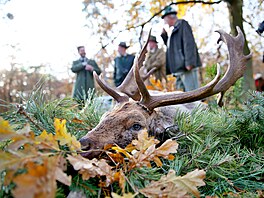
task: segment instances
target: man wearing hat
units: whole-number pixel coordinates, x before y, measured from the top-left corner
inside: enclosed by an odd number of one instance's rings
[[[190,91],[199,88],[198,73],[198,69],[202,64],[199,56],[198,51],[193,35],[192,30],[188,22],[182,19],[178,19],[176,15],[178,13],[170,7],[169,7],[163,12],[162,19],[164,19],[165,25],[161,36],[164,42],[167,47],[166,56],[166,61],[167,73],[176,76],[176,89],[181,89],[184,91]]]
[[[153,74],[155,78],[156,82],[158,80],[160,80],[160,82],[167,81],[166,76],[166,68],[165,66],[166,62],[166,58],[164,50],[162,48],[158,48],[158,43],[156,39],[156,37],[151,35],[149,39],[148,48],[148,52],[146,56],[145,67],[146,70],[149,71],[153,68],[155,67],[156,69],[154,73]]]
[[[133,65],[133,63],[135,56],[130,54],[127,54],[126,51],[129,46],[127,46],[125,42],[120,42],[120,43],[118,46],[118,55],[114,60],[114,82],[116,87],[118,87],[123,81]]]

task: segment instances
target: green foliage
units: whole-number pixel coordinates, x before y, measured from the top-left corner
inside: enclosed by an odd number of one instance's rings
[[[240,140],[242,145],[246,146],[248,148],[253,149],[264,148],[264,93],[258,92],[253,92],[252,91],[251,96],[248,100],[243,106],[243,110],[233,110],[231,111],[232,115],[232,118],[235,120],[237,128],[235,131],[236,134]]]
[[[177,175],[183,175],[197,168],[206,170],[206,186],[198,188],[203,196],[209,195],[223,197],[223,195],[231,192],[235,194],[244,191],[246,193],[240,197],[255,197],[256,191],[264,189],[263,179],[264,173],[264,143],[263,139],[264,123],[264,94],[257,92],[251,92],[248,101],[239,105],[240,109],[234,109],[220,108],[212,105],[207,108],[198,108],[191,113],[178,113],[175,117],[175,122],[178,126],[179,130],[167,134],[171,137],[177,139],[179,146],[178,152],[173,161],[162,159],[163,167],[157,168],[154,163],[152,168],[140,168],[130,171],[126,176],[127,182],[125,188],[127,192],[133,192],[144,187],[152,181],[158,181],[162,175],[167,174],[170,169],[174,169]],[[24,100],[22,112],[16,105],[7,113],[2,115],[18,129],[22,128],[26,123],[30,123],[33,130],[36,134],[40,133],[42,128],[54,131],[53,121],[54,117],[67,119],[67,130],[79,138],[98,123],[103,112],[94,98],[89,98],[84,108],[80,111],[78,104],[70,98],[46,102],[38,89],[32,93],[30,98]],[[61,197],[66,194],[71,190],[76,191],[83,191],[87,197],[96,197],[102,194],[102,190],[98,185],[98,180],[93,178],[85,181],[75,172],[73,175],[72,185],[69,189],[62,185],[57,191],[57,197]],[[8,196],[9,186],[1,190],[1,197]],[[120,193],[121,191],[117,184],[113,184],[111,187],[114,192]],[[227,195],[232,198],[232,193]],[[5,147],[5,143],[0,145]],[[4,171],[1,178],[3,179]]]
[[[254,192],[260,189],[264,189],[263,177],[264,173],[264,154],[263,156],[264,146],[263,135],[264,97],[263,93],[253,92],[247,103],[244,104],[240,110],[229,110],[222,108],[211,107],[211,109],[203,109],[199,108],[190,114],[186,113],[177,113],[175,122],[178,124],[180,133],[186,134],[178,140],[179,144],[179,153],[173,162],[167,164],[168,169],[173,168],[177,174],[181,175],[195,168],[204,169],[207,171],[206,178],[206,186],[201,188],[205,195],[216,195],[220,196],[227,192],[237,192],[238,189],[247,191]],[[171,137],[178,136],[178,131],[173,135],[171,132]]]

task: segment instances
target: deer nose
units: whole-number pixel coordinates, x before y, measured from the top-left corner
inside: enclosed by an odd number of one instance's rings
[[[91,139],[84,137],[83,137],[78,141],[82,144],[81,145],[82,150],[88,150],[92,147],[93,141]]]

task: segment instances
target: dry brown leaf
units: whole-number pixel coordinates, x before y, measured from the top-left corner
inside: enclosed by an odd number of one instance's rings
[[[55,176],[56,180],[68,186],[72,185],[71,184],[71,177],[72,179],[71,175],[68,176],[67,174],[63,172],[63,170],[57,167],[56,166]]]
[[[77,118],[74,118],[73,117],[72,122],[77,123],[83,123],[83,120],[81,120]]]
[[[111,159],[112,160],[116,163],[122,164],[126,163],[124,161],[124,157],[119,153],[108,153],[108,155]]]
[[[133,140],[132,143],[136,148],[138,150],[142,151],[147,149],[152,145],[157,144],[160,142],[156,139],[153,138],[155,137],[150,137],[148,136],[148,132],[145,130],[141,132],[138,135],[138,140]]]
[[[154,139],[154,137],[148,137],[148,134],[144,131],[138,134],[138,139],[140,140],[135,140],[131,143],[134,144],[136,149],[132,151],[132,155],[129,159],[129,170],[130,170],[136,167],[140,167],[144,166],[151,167],[150,161],[154,161],[158,167],[162,166],[162,161],[158,158],[161,157],[168,159],[174,159],[174,156],[170,154],[172,153],[176,153],[177,152],[178,144],[176,141],[170,139],[164,142],[160,147],[156,149],[155,147],[158,142],[159,144],[159,141]]]
[[[20,167],[24,165],[24,163],[28,161],[28,159],[32,158],[39,157],[39,154],[35,147],[30,144],[25,144],[24,146],[23,144],[23,149],[12,151],[13,150],[5,151],[0,151],[0,157],[1,161],[0,166],[0,171],[5,169],[8,170],[16,170],[20,168]]]
[[[122,169],[118,172],[120,172],[119,177],[119,187],[121,188],[122,192],[123,195],[125,192],[125,187],[126,181],[124,171],[123,173]]]
[[[171,139],[169,139],[165,141],[161,146],[156,149],[155,154],[160,157],[167,158],[168,158],[168,156],[172,153],[177,153],[178,145],[179,144],[175,141]]]
[[[130,193],[124,193],[122,196],[117,194],[113,192],[112,191],[111,196],[114,198],[133,198],[139,193],[134,194]]]
[[[95,158],[94,158],[91,160],[84,158],[83,157],[79,155],[75,156],[68,155],[67,158],[72,165],[73,165],[74,169],[79,171],[79,172],[82,176],[83,180],[87,180],[92,177],[101,176],[106,176],[106,183],[107,187],[114,179],[115,172],[112,171],[112,167],[106,163],[106,162],[104,159],[98,160]]]
[[[173,197],[177,198],[184,197],[189,197],[187,193],[190,193],[196,197],[200,197],[200,194],[197,188],[197,186],[201,186],[205,185],[204,181],[203,180],[205,177],[205,171],[196,169],[196,170],[186,174],[187,175],[181,177],[179,176],[175,176],[175,172],[174,170],[170,170],[168,174],[164,176],[162,176],[160,180],[151,182],[146,188],[140,190],[140,192],[146,196],[147,197]]]

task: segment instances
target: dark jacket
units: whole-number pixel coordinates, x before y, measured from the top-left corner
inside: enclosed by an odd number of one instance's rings
[[[195,68],[196,67],[200,67],[202,64],[199,56],[198,51],[192,32],[192,30],[188,22],[182,19],[178,19],[176,23],[172,32],[169,43],[169,46],[167,45],[168,37],[167,33],[165,32],[162,33],[161,36],[164,42],[167,46],[166,57],[166,62],[167,74],[168,74],[187,71],[186,66],[191,65]]]
[[[76,79],[76,80],[73,91],[73,98],[80,99],[78,100],[82,100],[86,99],[87,95],[87,91],[94,88],[94,84],[93,73],[94,72],[85,70],[85,66],[82,63],[80,59],[79,60],[73,61],[71,71],[77,74]],[[99,75],[101,72],[101,71],[97,64],[94,60],[88,59],[86,60],[87,64],[89,64],[92,66],[93,66],[95,72]]]
[[[125,56],[119,56],[114,59],[115,64],[114,65],[114,82],[116,87],[120,85],[123,81],[133,65],[133,63],[135,56],[133,55],[128,54]]]

